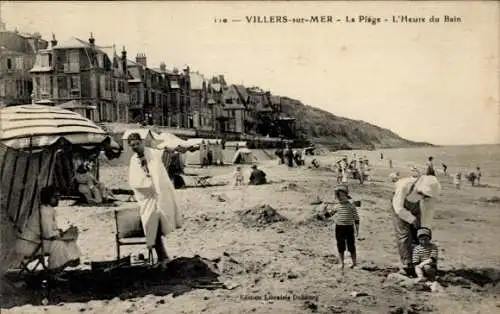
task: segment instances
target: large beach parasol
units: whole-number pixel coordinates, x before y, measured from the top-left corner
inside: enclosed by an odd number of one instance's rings
[[[93,122],[77,113],[57,107],[32,104],[30,105],[24,105],[8,107],[0,109],[0,139],[3,144],[14,149],[38,148],[52,145],[62,138],[74,145],[91,146],[103,143],[107,141],[110,145],[107,147],[116,150],[121,150],[120,145],[109,137],[107,133]]]

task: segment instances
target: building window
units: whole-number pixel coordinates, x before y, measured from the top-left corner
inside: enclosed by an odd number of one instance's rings
[[[16,87],[18,96],[23,96],[24,94],[24,81],[21,80],[17,80],[16,83]]]
[[[136,92],[132,92],[130,95],[130,101],[132,104],[136,104],[137,102],[137,100],[138,96]]]
[[[59,98],[67,98],[68,96],[67,86],[68,86],[67,82],[66,77],[57,77],[57,81],[58,95]]]
[[[79,56],[79,51],[77,50],[70,50],[66,52],[66,62],[67,66],[66,66],[68,71],[73,72],[79,71],[79,61],[80,63]]]
[[[80,90],[80,77],[78,75],[74,75],[70,77],[70,89],[73,90]]]
[[[49,60],[50,55],[46,54],[40,54],[36,56],[36,65],[40,67],[49,67],[50,65],[50,58]]]
[[[7,58],[7,68],[8,70],[12,70],[13,69],[13,65],[12,60],[11,58]]]
[[[16,57],[15,60],[15,66],[16,70],[22,70],[24,68],[23,65],[23,57]]]
[[[50,77],[48,76],[41,76],[40,79],[40,93],[43,97],[44,95],[46,96],[50,95]]]

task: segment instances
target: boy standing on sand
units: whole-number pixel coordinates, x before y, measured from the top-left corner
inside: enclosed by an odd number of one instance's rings
[[[342,184],[335,187],[335,196],[338,202],[334,207],[333,212],[335,223],[335,235],[339,254],[341,262],[341,268],[344,269],[344,255],[347,245],[347,249],[350,253],[352,261],[351,269],[357,265],[357,260],[355,242],[355,238],[358,236],[359,232],[360,219],[358,215],[356,206],[348,200],[351,198],[348,192],[348,187]]]
[[[436,245],[431,242],[432,237],[431,230],[427,228],[419,228],[417,235],[420,244],[414,247],[413,252],[412,260],[415,267],[415,272],[417,276],[418,281],[422,281],[427,280],[434,281],[437,270],[438,249]]]

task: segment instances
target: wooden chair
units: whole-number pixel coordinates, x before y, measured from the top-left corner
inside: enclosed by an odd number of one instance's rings
[[[45,271],[48,267],[46,260],[50,255],[49,253],[44,252],[42,243],[40,244],[35,252],[30,256],[26,256],[22,262],[20,264],[20,269],[19,274],[21,274],[25,272],[29,273],[33,273],[37,270],[38,266],[42,266],[43,271],[44,269]],[[30,268],[30,265],[34,262],[36,262],[34,266]]]
[[[146,245],[145,233],[142,225],[140,217],[139,208],[134,207],[132,208],[122,209],[114,211],[115,222],[116,226],[116,246],[117,260],[121,259],[120,258],[120,246],[141,245]],[[153,250],[149,248],[148,255],[148,262],[153,265]]]
[[[45,270],[49,267],[45,259],[51,255],[49,253],[45,252],[43,244],[44,240],[43,235],[43,228],[42,221],[41,212],[42,211],[38,210],[39,219],[40,237],[40,242],[35,249],[31,255],[24,257],[23,261],[21,261],[19,274],[22,274],[23,272],[32,273],[37,270],[38,266],[42,266],[43,270]],[[28,267],[34,262],[37,262],[32,268]],[[21,232],[19,232],[19,236],[21,236]]]

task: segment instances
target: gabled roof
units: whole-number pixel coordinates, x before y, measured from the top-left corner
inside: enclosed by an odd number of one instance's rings
[[[58,43],[53,49],[68,49],[75,48],[73,49],[84,48],[90,48],[90,44],[86,42],[75,37],[70,38],[66,40],[60,41]]]
[[[246,86],[240,85],[233,85],[243,102],[244,101],[246,103],[248,99],[249,96],[247,91],[245,87]]]
[[[142,82],[142,80],[139,68],[135,67],[132,67],[128,68],[128,70],[129,73],[132,77],[133,78],[128,81],[130,82]]]

